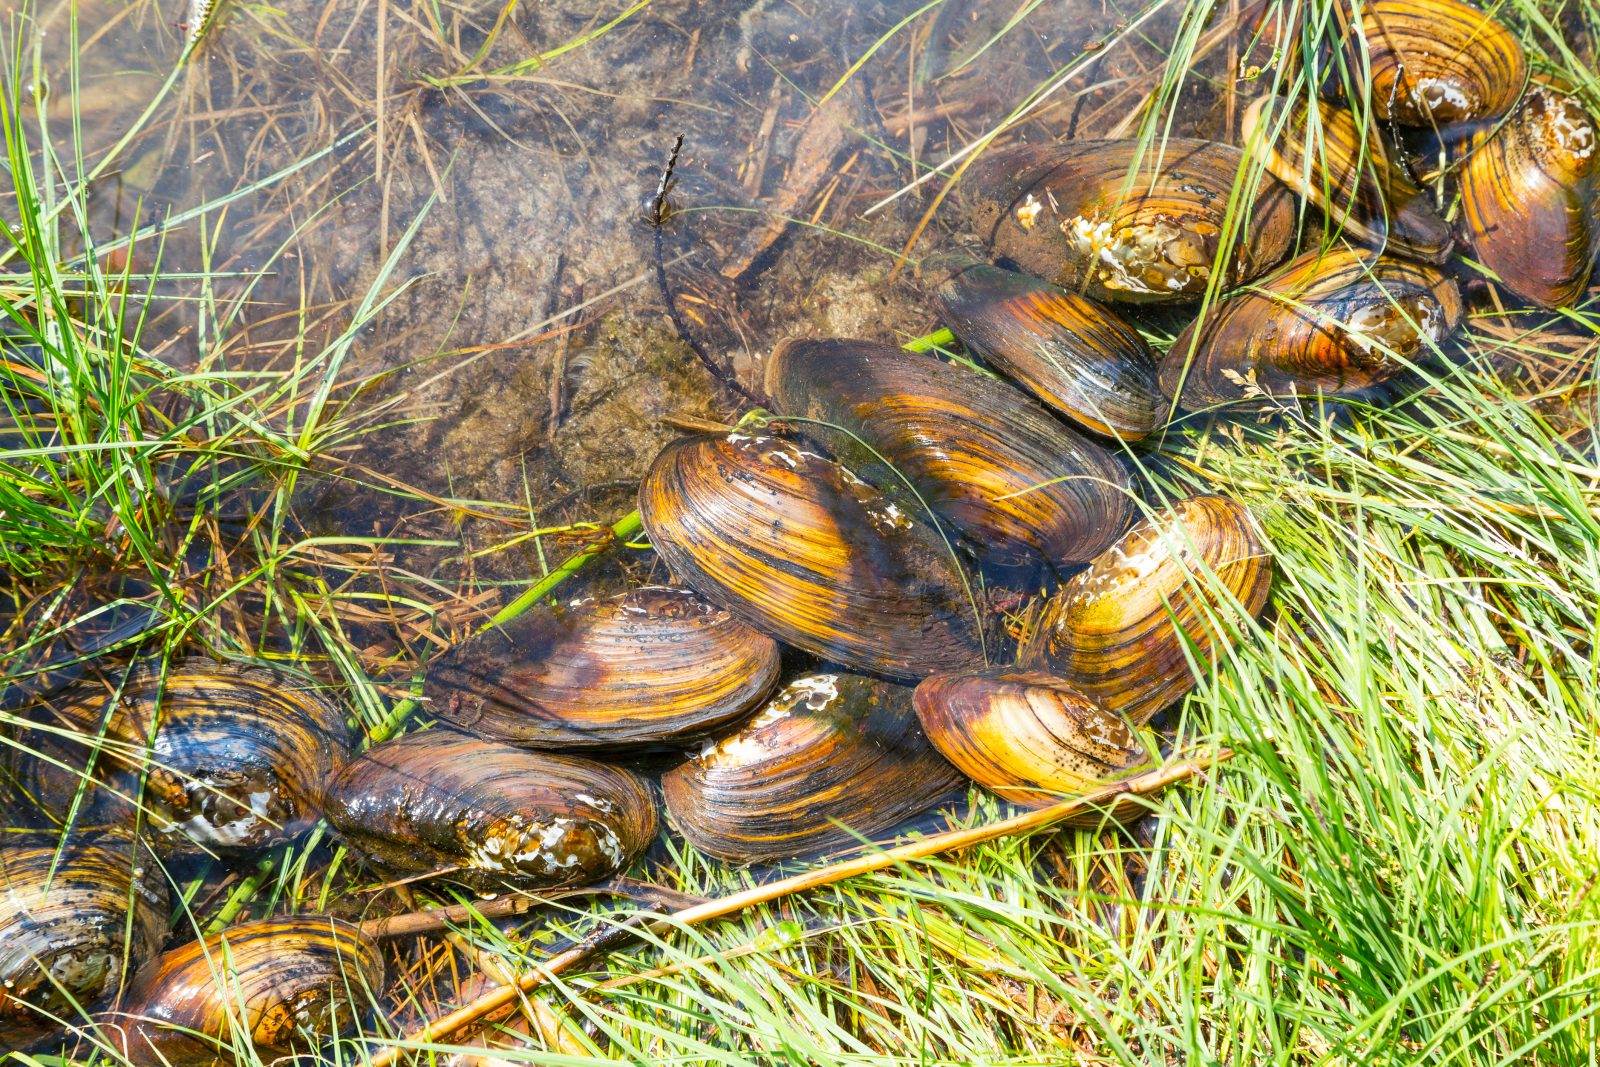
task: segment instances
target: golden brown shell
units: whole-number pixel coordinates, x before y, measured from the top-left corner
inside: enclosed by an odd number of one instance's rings
[[[1125,468],[1100,445],[1068,430],[1033,400],[1010,385],[925,355],[862,340],[787,340],[768,359],[766,388],[781,411],[844,428],[844,434],[813,426],[803,427],[881,485],[890,486],[902,476],[915,487],[917,498],[957,530],[979,559],[1001,567],[1038,569],[1085,562],[1109,545],[1129,523],[1130,478]],[[878,476],[874,463],[887,462],[893,469]]]
[[[1121,541],[1048,599],[1021,650],[1022,666],[1058,674],[1107,709],[1139,725],[1187,692],[1196,681],[1189,648],[1202,666],[1232,648],[1235,619],[1228,601],[1236,601],[1251,617],[1260,614],[1266,603],[1273,566],[1245,507],[1221,496],[1198,496],[1181,500],[1134,527]]]
[[[1349,237],[1388,252],[1440,264],[1447,260],[1452,242],[1451,229],[1434,210],[1427,194],[1413,182],[1386,146],[1375,123],[1363,138],[1354,116],[1342,108],[1317,100],[1315,115],[1302,98],[1291,102],[1263,96],[1247,109],[1242,119],[1241,139],[1255,148],[1264,166],[1289,187],[1316,205]]]
[[[1102,301],[1159,302],[1196,300],[1204,295],[1218,260],[1236,181],[1249,175],[1240,149],[1214,142],[1171,137],[1162,143],[1142,147],[1134,140],[1073,141],[1060,145],[1028,145],[987,152],[971,169],[964,185],[971,195],[974,227],[996,255],[1067,290]],[[1262,173],[1260,186],[1226,264],[1223,289],[1258,277],[1285,257],[1295,232],[1293,197],[1276,179]]]
[[[81,1024],[83,1011],[120,991],[125,976],[149,958],[167,935],[169,912],[167,882],[158,864],[127,835],[115,832],[83,835],[60,847],[53,837],[33,836],[0,844],[0,1048],[14,1049],[63,1021]]]
[[[166,952],[142,969],[127,993],[122,1011],[109,1016],[102,1027],[133,1067],[199,1067],[243,1062],[238,1053],[249,1048],[266,1063],[277,1057],[314,1053],[330,1038],[351,1032],[383,989],[384,967],[379,949],[350,924],[327,915],[301,915],[246,923]]]
[[[1225,301],[1181,333],[1159,367],[1162,390],[1191,410],[1262,396],[1352,393],[1382,382],[1412,362],[1421,361],[1459,326],[1465,311],[1456,282],[1433,267],[1358,249],[1342,248],[1300,256],[1272,278]]]
[[[436,727],[375,746],[350,763],[335,779],[328,793],[326,817],[342,839],[385,871],[404,876],[446,871],[452,879],[480,887],[509,883],[524,888],[585,885],[609,876],[630,863],[648,844],[656,832],[655,803],[646,784],[630,772],[588,759],[537,752]]]
[[[1106,307],[1020,272],[978,263],[956,271],[940,284],[933,295],[942,319],[966,347],[1056,411],[1090,432],[1131,442],[1147,437],[1158,425],[1165,410],[1156,381],[1156,359],[1141,335]]]
[[[1480,134],[1459,173],[1464,225],[1476,255],[1513,292],[1532,303],[1551,308],[1571,305],[1584,293],[1600,243],[1600,219],[1597,215],[1597,134],[1595,121],[1577,98],[1551,85],[1535,84],[1513,117],[1498,132]]]
[[[1405,125],[1428,127],[1495,119],[1510,110],[1523,90],[1528,69],[1523,49],[1514,34],[1488,14],[1458,0],[1374,0],[1362,6],[1360,29],[1370,63],[1370,97],[1375,115]]]
[[[752,710],[771,692],[779,676],[778,644],[688,590],[652,585],[606,598],[577,600],[553,612],[534,612],[471,640],[430,665],[425,691],[430,711],[467,732],[535,748],[604,748],[680,742],[701,738]]]
[[[1116,779],[1149,762],[1149,756],[1123,718],[1104,709],[1070,683],[1047,672],[1001,668],[967,674],[936,675],[919,683],[913,699],[925,733],[938,751],[981,786],[1014,803],[1038,807],[1076,796]],[[1076,819],[1078,825],[1099,823],[1104,814],[1094,811]],[[1123,804],[1120,813],[1130,815],[1147,810],[1138,804]]]
[[[737,432],[679,440],[661,451],[640,485],[639,508],[650,540],[678,580],[764,634],[851,668],[892,677],[917,678],[934,671],[983,665],[981,635],[962,572],[938,534],[926,522],[809,445],[776,435]]]
[[[960,782],[960,774],[931,748],[917,721],[910,688],[857,675],[823,673],[800,678],[783,689],[750,722],[703,747],[701,753],[663,776],[662,787],[671,824],[696,848],[722,858],[739,861],[776,860],[857,843],[860,837],[879,833],[926,809]]]

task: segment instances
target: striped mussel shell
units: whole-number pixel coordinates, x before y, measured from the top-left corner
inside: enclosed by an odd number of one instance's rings
[[[424,693],[434,714],[469,733],[533,748],[591,749],[633,747],[699,739],[751,711],[771,692],[779,677],[778,644],[689,590],[651,585],[610,597],[578,599],[555,612],[535,612],[474,638],[430,665]]]
[[[308,914],[248,922],[170,950],[153,960],[139,972],[117,1012],[107,1014],[100,1030],[132,1067],[205,1067],[314,1054],[328,1041],[353,1031],[383,987],[385,969],[379,948],[350,923],[327,915]]]
[[[931,676],[918,685],[913,696],[916,710],[928,739],[943,756],[980,785],[1008,801],[1027,806],[1040,806],[1079,796],[1151,762],[1148,753],[1124,718],[1103,708],[1068,681],[1043,671],[996,668],[985,671]],[[1129,815],[1146,809],[1136,804],[1113,805],[1113,813]],[[1098,823],[1104,814],[1093,810],[1078,818],[1079,823]]]
[[[651,542],[678,580],[760,632],[854,670],[900,678],[917,678],[931,672],[983,665],[983,638],[962,570],[934,526],[807,443],[777,434],[733,432],[683,439],[667,446],[651,465],[639,488],[639,509]]]
[[[537,888],[585,885],[604,878],[627,866],[653,839],[657,823],[654,799],[647,785],[629,771],[585,758],[538,752],[437,727],[374,746],[346,766],[329,789],[325,816],[344,842],[385,872],[403,877],[439,874],[468,885]]]
[[[1600,251],[1600,218],[1597,214],[1597,136],[1595,119],[1576,97],[1551,84],[1535,83],[1514,115],[1496,132],[1479,134],[1459,173],[1464,226],[1478,260],[1495,273],[1509,290],[1536,305],[1552,308],[1573,304],[1587,287],[1595,254]]]
[[[1130,442],[1145,438],[1159,426],[1164,410],[1157,385],[1155,356],[1140,334],[1107,307],[1024,273],[985,264],[969,264],[952,271],[937,287],[933,296],[941,318],[967,349],[1079,427],[1096,434]]]
[[[1256,151],[1264,166],[1298,194],[1315,204],[1345,235],[1379,249],[1433,263],[1444,263],[1452,245],[1451,229],[1435,211],[1426,192],[1417,186],[1387,147],[1375,121],[1363,136],[1353,113],[1318,99],[1314,114],[1303,98],[1291,101],[1263,96],[1245,110],[1241,138]]]
[[[45,728],[33,731],[48,749],[66,748],[69,733],[81,737],[66,761],[108,788],[96,788],[95,809],[108,817],[133,820],[132,800],[138,800],[158,850],[174,855],[254,852],[293,839],[318,820],[322,786],[350,754],[352,739],[344,709],[314,680],[274,668],[190,657],[165,669],[149,661],[134,667],[114,692],[101,685],[84,685],[46,703],[33,715]],[[55,812],[65,811],[79,782],[74,775],[55,775],[34,783],[43,806]]]
[[[1347,395],[1372,387],[1425,357],[1460,325],[1465,311],[1457,282],[1432,266],[1350,247],[1302,254],[1271,279],[1224,302],[1181,332],[1159,367],[1162,390],[1190,410],[1250,399],[1310,394]]]
[[[1232,648],[1235,603],[1252,617],[1264,610],[1271,580],[1272,564],[1245,506],[1222,496],[1198,496],[1180,500],[1135,526],[1119,542],[1045,601],[1019,653],[1023,668],[1054,672],[1101,706],[1138,726],[1185,694],[1196,682],[1191,655],[1203,666]]]
[[[926,355],[859,340],[790,340],[781,343],[768,359],[766,389],[781,412],[841,428],[843,432],[805,427],[859,471],[870,471],[879,459],[894,468],[870,479],[883,486],[902,476],[916,489],[916,497],[956,530],[979,559],[998,567],[1040,569],[1085,562],[1110,545],[1130,519],[1130,479],[1125,467],[1101,445],[1069,430],[1030,397],[1006,383]]]
[[[1025,145],[986,153],[970,170],[964,186],[970,192],[975,228],[994,254],[1065,289],[1101,301],[1149,303],[1199,300],[1206,292],[1219,257],[1236,181],[1248,175],[1240,149],[1209,141],[1177,137],[1146,146],[1135,140],[1087,140],[1055,145]],[[1295,212],[1290,192],[1269,175],[1263,174],[1224,267],[1224,289],[1259,277],[1286,257],[1295,233]]]
[[[126,976],[153,954],[168,933],[168,890],[160,868],[131,835],[118,831],[76,834],[63,845],[52,835],[22,835],[0,844],[0,1048],[14,1049],[63,1023],[82,1023],[81,1012],[119,993]]]
[[[1486,122],[1505,114],[1515,105],[1526,84],[1528,68],[1523,49],[1514,34],[1492,16],[1460,0],[1374,0],[1361,6],[1360,33],[1349,38],[1353,54],[1364,48],[1365,63],[1358,54],[1351,70],[1361,70],[1370,63],[1369,93],[1373,111],[1378,118],[1416,127],[1443,127],[1450,124]]]
[[[701,752],[661,778],[670,823],[697,849],[721,858],[741,862],[778,860],[859,843],[860,838],[880,833],[927,809],[961,782],[959,773],[930,746],[915,715],[911,688],[859,675],[822,673],[800,677],[785,687],[750,721],[703,746]]]

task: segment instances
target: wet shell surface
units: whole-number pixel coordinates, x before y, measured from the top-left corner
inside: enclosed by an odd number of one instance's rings
[[[1147,436],[1160,424],[1164,409],[1156,381],[1156,359],[1140,334],[1106,307],[1021,272],[978,263],[953,273],[933,294],[942,319],[964,346],[1059,413],[1090,432],[1134,442]]]
[[[748,724],[704,746],[699,754],[663,776],[662,786],[671,824],[697,849],[733,861],[768,861],[858,844],[861,838],[882,832],[929,807],[961,782],[960,774],[930,746],[917,721],[910,688],[858,675],[823,673],[801,677],[784,688]]]
[[[577,600],[556,613],[535,612],[475,638],[430,666],[425,691],[430,711],[467,732],[535,748],[609,748],[679,742],[703,737],[753,709],[771,692],[779,676],[778,644],[688,590],[653,585],[606,598]]]
[[[1376,0],[1361,7],[1361,34],[1370,62],[1370,97],[1375,115],[1405,125],[1428,127],[1490,120],[1509,112],[1523,90],[1529,69],[1521,45],[1508,29],[1486,13],[1459,0]]]
[[[1134,140],[1075,141],[1053,146],[1028,145],[987,152],[972,168],[963,185],[971,197],[974,227],[995,254],[1070,291],[1099,300],[1133,302],[1191,301],[1204,296],[1221,249],[1224,224],[1235,183],[1245,171],[1243,154],[1233,146],[1187,138],[1168,138],[1165,143],[1142,147]],[[1296,229],[1292,194],[1269,175],[1263,174],[1246,223],[1225,267],[1224,289],[1258,277],[1286,257]]]
[[[583,885],[605,878],[630,863],[648,844],[657,830],[654,800],[645,783],[625,770],[587,759],[536,752],[438,727],[375,746],[344,768],[329,790],[326,817],[345,842],[386,871],[402,877],[438,872],[470,885],[510,884],[525,888]]]
[[[762,633],[852,669],[893,677],[917,678],[938,670],[955,670],[983,665],[981,636],[961,570],[935,528],[808,444],[772,434],[736,433],[682,439],[661,451],[640,485],[639,506],[649,539],[678,580]]]
[[[1426,193],[1414,183],[1386,146],[1375,123],[1363,137],[1352,113],[1318,100],[1314,117],[1304,100],[1287,101],[1263,96],[1247,109],[1242,119],[1241,139],[1256,148],[1264,165],[1280,180],[1321,209],[1349,237],[1390,253],[1442,264],[1448,257],[1452,242],[1451,229],[1435,211]]]
[[[1148,753],[1123,718],[1106,710],[1067,681],[1045,672],[1000,668],[981,672],[932,676],[919,684],[913,697],[926,736],[939,752],[976,782],[1010,802],[1040,807],[1080,795],[1149,763]],[[1080,821],[1099,822],[1102,814],[1091,811]],[[1147,810],[1131,804],[1127,811]]]
[[[891,485],[902,476],[914,486],[918,498],[960,533],[979,560],[1005,568],[1055,567],[1087,561],[1110,544],[1128,524],[1130,479],[1124,467],[1104,447],[1067,429],[1036,402],[1012,386],[927,355],[857,340],[789,340],[779,345],[767,362],[766,389],[782,412],[843,427],[847,434],[805,426],[879,485]],[[880,458],[894,469],[880,473],[871,465]]]
[[[1360,249],[1338,249],[1302,255],[1255,289],[1230,298],[1181,333],[1159,367],[1162,390],[1191,410],[1265,396],[1353,393],[1384,381],[1412,362],[1421,361],[1459,326],[1465,312],[1457,283],[1433,267]]]
[[[1103,707],[1139,726],[1191,689],[1195,681],[1188,645],[1201,666],[1220,657],[1233,644],[1226,628],[1237,619],[1223,591],[1253,617],[1264,609],[1270,584],[1272,564],[1245,507],[1221,496],[1197,496],[1176,502],[1131,529],[1120,542],[1049,598],[1020,652],[1023,667],[1056,673]]]
[[[82,685],[41,706],[33,716],[55,730],[28,731],[44,750],[67,749],[61,728],[97,741],[93,751],[76,744],[60,758],[110,786],[95,790],[94,810],[105,818],[132,819],[131,800],[138,798],[158,849],[171,855],[254,852],[295,838],[319,818],[322,787],[350,753],[352,738],[343,708],[313,679],[273,668],[192,658],[171,665],[165,674],[153,663],[136,666],[113,693],[103,685]],[[23,775],[43,806],[57,814],[68,810],[79,787],[78,775],[51,772],[43,777]]]
[[[351,1032],[383,988],[384,968],[380,951],[351,924],[327,915],[303,915],[242,923],[219,934],[169,950],[142,969],[128,991],[122,1011],[109,1014],[102,1028],[134,1067],[197,1067],[244,1062],[238,1053],[252,1048],[262,1063],[278,1057],[314,1053],[329,1039]]]
[[[1596,123],[1577,98],[1549,85],[1535,84],[1509,123],[1497,132],[1481,134],[1459,173],[1464,225],[1477,258],[1519,297],[1549,309],[1573,304],[1585,291],[1600,243],[1597,177]]]
[[[62,1022],[82,1024],[84,1011],[120,991],[126,975],[150,957],[168,933],[168,887],[157,863],[127,835],[113,832],[84,835],[62,847],[53,836],[32,835],[0,845],[0,1048],[13,1049]]]

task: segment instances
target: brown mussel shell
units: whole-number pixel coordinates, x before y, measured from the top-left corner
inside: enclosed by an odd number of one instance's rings
[[[166,952],[140,970],[119,1011],[108,1016],[101,1028],[133,1067],[199,1067],[257,1061],[246,1050],[253,1050],[260,1061],[313,1052],[329,1040],[351,1032],[385,982],[381,951],[353,925],[327,915],[299,915],[244,923]]]
[[[972,196],[975,229],[996,255],[1067,290],[1098,300],[1128,302],[1193,301],[1204,296],[1219,255],[1236,180],[1250,177],[1239,148],[1208,141],[1175,137],[1149,146],[1134,140],[1073,141],[1060,145],[1022,146],[988,152],[971,169],[964,186]],[[1292,195],[1270,175],[1264,175],[1225,269],[1224,289],[1260,276],[1287,256],[1296,228]]]
[[[624,869],[649,843],[656,832],[655,802],[647,785],[630,772],[588,759],[541,753],[436,727],[375,746],[346,766],[329,789],[325,816],[344,841],[385,871],[403,877],[438,872],[469,885],[535,888],[586,885]]]
[[[153,954],[168,933],[168,888],[158,864],[126,833],[112,831],[77,835],[62,847],[53,836],[33,835],[0,844],[0,1048],[13,1049],[62,1023],[81,1023],[83,1011],[120,991],[125,976]]]
[[[1516,113],[1498,132],[1482,134],[1474,144],[1459,174],[1465,228],[1478,260],[1495,273],[1510,290],[1530,302],[1549,308],[1572,305],[1585,290],[1600,243],[1597,134],[1595,120],[1576,97],[1550,85],[1534,84]]]
[[[941,318],[965,347],[1059,413],[1092,433],[1134,442],[1148,436],[1160,423],[1164,409],[1156,379],[1156,359],[1141,335],[1106,307],[1020,272],[978,263],[955,272],[938,286],[934,296]]]
[[[1181,333],[1159,367],[1163,391],[1191,410],[1265,396],[1354,393],[1375,385],[1429,354],[1430,348],[1455,332],[1465,312],[1457,282],[1430,266],[1361,249],[1339,248],[1302,255],[1258,287],[1230,298]]]
[[[321,788],[350,754],[352,739],[344,710],[313,680],[273,668],[190,658],[163,670],[150,662],[134,667],[114,693],[99,685],[84,685],[44,703],[32,716],[48,728],[29,732],[49,751],[67,748],[70,733],[86,739],[62,760],[108,783],[93,799],[96,811],[108,818],[131,819],[131,800],[140,801],[157,849],[173,855],[254,852],[296,837],[319,818]],[[30,784],[42,806],[57,814],[67,811],[79,784],[74,774],[53,774]]]
[[[1286,101],[1262,96],[1243,115],[1241,138],[1256,149],[1264,166],[1289,187],[1321,209],[1348,237],[1386,251],[1439,264],[1447,260],[1453,240],[1450,228],[1434,210],[1427,194],[1419,188],[1387,149],[1375,123],[1364,139],[1352,113],[1319,100],[1314,121],[1304,100]],[[1270,125],[1259,130],[1264,116]],[[1315,149],[1308,159],[1308,147]]]
[[[1404,125],[1428,127],[1493,120],[1509,111],[1523,91],[1528,70],[1525,54],[1514,34],[1488,14],[1459,0],[1374,0],[1361,6],[1360,40],[1351,39],[1355,48],[1364,43],[1370,68],[1370,98],[1375,116]],[[1359,71],[1365,64],[1358,59],[1351,69]]]
[[[1054,567],[1087,561],[1108,546],[1129,523],[1130,477],[1121,463],[1100,445],[1068,430],[1033,400],[1007,383],[925,355],[862,340],[787,340],[768,359],[766,389],[782,412],[842,427],[846,434],[806,426],[860,471],[885,461],[915,488],[917,498],[956,530],[984,563],[1010,568]],[[897,476],[887,472],[877,483],[886,486]]]
[[[699,850],[734,862],[772,861],[854,844],[923,811],[960,783],[960,774],[929,745],[915,716],[911,688],[857,675],[824,673],[803,677],[786,686],[753,719],[726,736],[706,743],[699,754],[663,776],[662,786],[671,825]]]
[[[901,678],[983,665],[983,641],[963,573],[934,527],[810,445],[773,434],[734,432],[679,440],[661,451],[640,485],[639,510],[653,546],[678,580],[762,633],[855,670]]]
[[[770,693],[779,678],[778,644],[688,590],[652,585],[607,598],[578,600],[555,612],[535,612],[475,638],[430,665],[424,692],[431,712],[468,733],[534,748],[613,748],[679,742],[703,737],[753,709]]]
[[[1111,713],[1064,680],[1045,672],[998,667],[981,673],[935,675],[920,683],[914,693],[915,708],[929,741],[948,760],[982,786],[1006,800],[1028,806],[1042,806],[1070,798],[1128,774],[1151,761],[1147,752],[1122,716]],[[1099,823],[1104,814],[1092,810],[1076,820],[1079,825]],[[1122,804],[1123,815],[1148,810],[1139,804]]]
[[[1273,568],[1244,505],[1221,496],[1199,496],[1178,501],[1131,529],[1120,542],[1045,601],[1040,615],[1020,650],[1022,666],[1057,673],[1103,707],[1139,725],[1186,693],[1196,683],[1189,654],[1202,664],[1214,660],[1231,647],[1230,606],[1222,591],[1255,617],[1266,604]]]

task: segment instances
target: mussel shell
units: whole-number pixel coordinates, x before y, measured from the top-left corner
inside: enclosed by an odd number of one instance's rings
[[[706,743],[699,754],[663,776],[662,788],[671,825],[699,850],[733,861],[772,861],[859,843],[859,837],[879,833],[928,808],[961,782],[960,774],[929,745],[916,718],[911,688],[858,675],[824,673],[801,677],[784,688],[753,719],[722,738]]]
[[[277,1057],[311,1053],[331,1038],[351,1032],[384,986],[384,964],[378,947],[350,923],[325,915],[301,915],[245,923],[166,952],[143,967],[130,987],[120,1012],[110,1015],[102,1027],[133,1067],[209,1067],[213,1064],[246,1062],[250,1048],[266,1063]]]
[[[1247,109],[1241,121],[1241,137],[1258,151],[1263,164],[1280,180],[1321,209],[1349,237],[1385,251],[1440,264],[1448,258],[1452,242],[1451,229],[1435,211],[1427,195],[1395,161],[1374,123],[1364,139],[1351,112],[1318,100],[1315,122],[1303,98],[1291,102],[1263,96]],[[1264,116],[1269,126],[1260,130]]]
[[[583,885],[605,878],[630,863],[653,839],[657,826],[654,800],[647,785],[628,771],[588,759],[537,752],[437,727],[377,745],[347,765],[330,786],[325,815],[344,841],[385,871],[401,877],[448,871],[450,879],[476,886],[507,884],[525,888]]]
[[[1223,590],[1253,617],[1264,610],[1273,567],[1247,510],[1237,502],[1221,496],[1198,496],[1181,500],[1132,528],[1117,544],[1049,598],[1021,649],[1021,665],[1058,674],[1105,708],[1139,726],[1188,691],[1196,680],[1190,664],[1190,645],[1199,664],[1213,661],[1231,647],[1229,603],[1219,595]]]
[[[787,340],[768,359],[766,389],[782,412],[842,427],[845,433],[805,429],[826,439],[829,448],[863,471],[880,458],[914,486],[917,498],[957,530],[981,561],[1008,568],[1053,567],[1087,561],[1108,546],[1129,523],[1130,477],[1121,463],[1100,445],[1067,429],[1032,399],[1010,385],[925,355],[862,340]],[[896,475],[887,472],[877,483],[887,486]]]
[[[153,954],[167,934],[169,910],[167,884],[154,860],[125,833],[111,832],[76,836],[64,846],[40,835],[0,844],[0,1048],[13,1048],[62,1022],[81,1023],[83,1011],[120,990],[126,969],[134,970]]]
[[[1214,142],[1171,137],[1162,144],[1141,146],[1136,140],[1075,141],[1053,146],[1022,146],[988,152],[971,169],[964,185],[971,195],[973,219],[979,236],[1001,257],[1072,292],[1107,301],[1154,302],[1197,300],[1205,294],[1220,251],[1236,180],[1250,178],[1240,149]],[[1295,233],[1293,197],[1276,179],[1264,174],[1225,269],[1224,289],[1258,277],[1286,257]]]
[[[1108,308],[1024,273],[979,263],[957,271],[941,283],[933,295],[941,318],[963,345],[1059,413],[1091,432],[1129,442],[1148,436],[1160,423],[1164,410],[1156,380],[1156,359],[1141,335]]]
[[[165,673],[153,662],[135,666],[114,694],[99,685],[81,686],[43,705],[33,715],[47,728],[29,732],[47,754],[62,753],[62,761],[108,781],[110,789],[96,789],[94,809],[108,817],[132,819],[131,801],[137,797],[159,850],[176,855],[252,852],[293,839],[318,819],[322,786],[350,754],[352,739],[343,708],[313,680],[273,668],[192,658],[172,665]],[[56,813],[66,811],[79,784],[71,774],[55,774],[29,783],[44,807]]]
[[[1111,713],[1063,679],[1042,671],[996,668],[989,671],[931,676],[918,685],[913,696],[916,710],[929,741],[947,759],[983,787],[1014,803],[1038,807],[1078,795],[1120,777],[1149,762],[1149,755],[1122,716]],[[1098,823],[1104,815],[1099,812],[1087,812],[1078,823]],[[1138,805],[1122,805],[1125,815],[1144,808]]]
[[[430,666],[424,691],[430,711],[466,732],[534,748],[611,748],[675,742],[703,737],[753,709],[769,694],[779,678],[778,644],[688,590],[653,585],[606,598],[577,600],[556,612],[535,612],[469,641]]]
[[[1190,410],[1256,397],[1354,393],[1378,384],[1426,355],[1458,327],[1465,312],[1457,282],[1430,266],[1358,249],[1339,248],[1302,254],[1269,280],[1224,302],[1181,333],[1159,367],[1162,390]]]
[[[1514,116],[1498,132],[1480,135],[1459,174],[1464,224],[1478,260],[1497,274],[1507,288],[1530,302],[1551,308],[1573,304],[1586,289],[1595,255],[1600,249],[1600,207],[1597,203],[1597,137],[1595,120],[1576,97],[1547,84],[1534,84]]]
[[[1405,125],[1425,127],[1491,120],[1508,112],[1524,90],[1528,69],[1523,49],[1514,35],[1490,15],[1458,0],[1373,0],[1361,7],[1361,33],[1370,66],[1370,99],[1376,116]],[[1358,60],[1351,68],[1358,71],[1364,65]],[[1362,42],[1352,39],[1352,46],[1358,48]]]
[[[932,526],[811,446],[772,434],[736,433],[681,439],[662,450],[640,484],[639,507],[649,539],[678,580],[762,633],[855,670],[904,678],[983,665],[982,637],[959,565]]]

